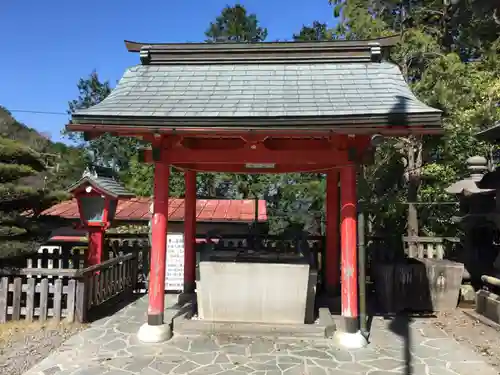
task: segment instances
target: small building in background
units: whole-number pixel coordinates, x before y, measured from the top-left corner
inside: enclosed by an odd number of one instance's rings
[[[256,205],[254,200],[234,200],[198,199],[196,207],[197,227],[197,236],[204,236],[210,233],[217,233],[223,235],[243,235],[249,233],[249,226],[254,223],[257,215],[259,222],[267,222],[267,212],[265,200],[259,200],[258,205],[258,213],[256,213]],[[76,198],[55,205],[41,213],[45,220],[56,220],[68,223],[53,231],[52,235],[48,241],[52,243],[61,242],[86,242],[86,230],[73,229],[73,224],[79,222],[80,218]],[[147,225],[151,217],[150,208],[153,198],[140,197],[127,200],[119,201],[112,227],[131,225]],[[168,233],[184,233],[184,199],[171,198],[169,202],[169,218]]]

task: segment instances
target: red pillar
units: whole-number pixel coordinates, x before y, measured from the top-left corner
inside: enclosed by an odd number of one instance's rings
[[[341,293],[342,315],[345,321],[345,330],[349,333],[356,333],[359,329],[358,311],[357,270],[357,217],[356,176],[356,170],[354,165],[342,168],[340,173],[341,205]]]
[[[195,289],[196,267],[196,172],[185,170],[185,210],[184,233],[184,243],[185,247],[184,260],[184,293],[192,293]]]
[[[163,325],[164,304],[165,282],[166,252],[166,241],[168,217],[169,182],[170,168],[168,164],[160,161],[155,163],[154,186],[154,210],[151,227],[152,231],[150,269],[149,294],[148,319],[148,324],[154,326]]]
[[[101,262],[104,249],[104,230],[101,228],[95,228],[91,227],[87,230],[89,230],[89,237],[87,259],[87,265],[90,266],[102,263]]]
[[[339,189],[338,191],[339,174],[337,170],[331,170],[327,172],[326,199],[326,248],[323,267],[325,276],[325,289],[328,294],[334,294],[338,289],[340,280],[339,253],[339,243],[338,239],[339,227]]]

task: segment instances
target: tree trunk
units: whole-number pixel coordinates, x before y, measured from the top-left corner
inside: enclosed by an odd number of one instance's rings
[[[407,199],[408,203],[407,220],[407,235],[411,237],[415,237],[419,235],[418,211],[415,203],[417,202],[421,179],[422,155],[422,141],[412,136],[408,145],[408,154],[407,173],[406,173],[408,185],[408,192]],[[410,242],[410,246],[415,246],[415,245]],[[417,249],[410,249],[411,252]]]

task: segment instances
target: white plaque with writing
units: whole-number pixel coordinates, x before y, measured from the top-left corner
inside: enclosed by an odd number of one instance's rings
[[[169,233],[167,236],[166,271],[165,290],[170,291],[182,291],[184,283],[184,235],[181,233]]]

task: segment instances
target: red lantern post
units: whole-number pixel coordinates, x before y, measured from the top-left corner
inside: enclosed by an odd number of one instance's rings
[[[104,241],[105,231],[109,228],[114,217],[119,199],[130,198],[134,196],[133,194],[128,192],[119,182],[111,169],[107,168],[93,166],[86,170],[81,179],[70,187],[68,190],[77,199],[80,217],[80,223],[78,227],[88,229],[89,235],[88,250],[86,260],[87,265],[93,265],[101,263],[103,259]]]

